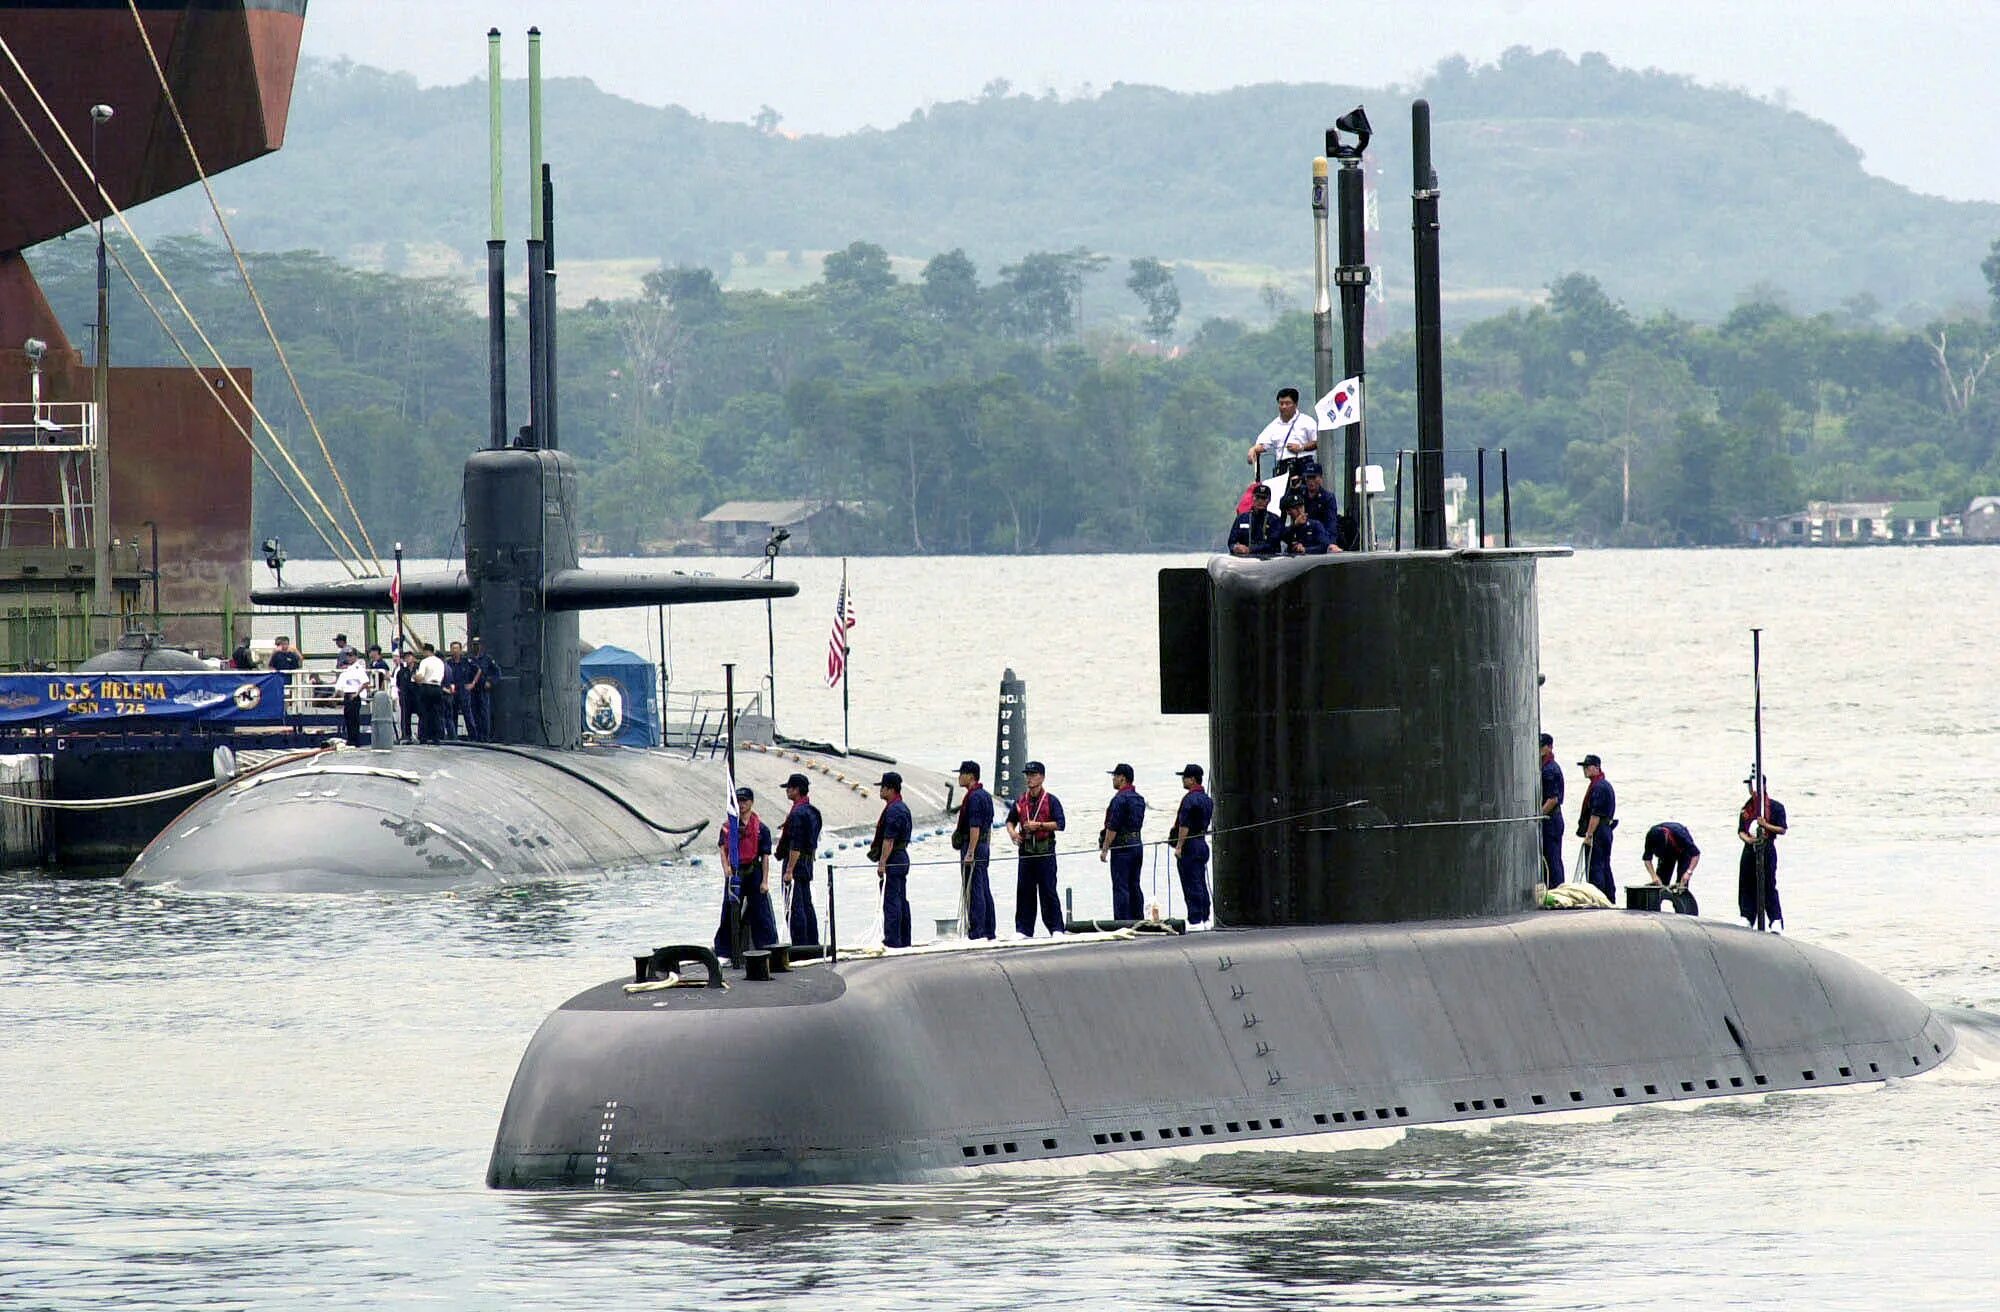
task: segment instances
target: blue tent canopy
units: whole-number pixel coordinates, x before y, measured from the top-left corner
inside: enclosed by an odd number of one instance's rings
[[[583,728],[587,741],[641,747],[659,747],[660,741],[658,702],[658,673],[654,664],[633,652],[614,645],[604,645],[583,657],[580,663]]]

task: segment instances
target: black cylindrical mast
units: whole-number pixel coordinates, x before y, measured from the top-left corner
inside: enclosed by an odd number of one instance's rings
[[[1366,263],[1363,179],[1360,164],[1372,131],[1364,107],[1358,106],[1326,133],[1326,149],[1339,165],[1337,181],[1338,267],[1334,273],[1341,304],[1344,377],[1361,379],[1365,376],[1364,315],[1370,271]],[[1340,497],[1351,529],[1350,541],[1341,545],[1368,549],[1364,495],[1357,490],[1358,474],[1367,461],[1365,436],[1367,388],[1362,384],[1363,416],[1345,430]],[[1338,140],[1341,132],[1353,133],[1357,141],[1351,145]]]
[[[489,30],[489,163],[490,233],[487,248],[488,317],[489,325],[489,446],[496,450],[505,447],[510,439],[507,426],[505,248],[502,191],[502,134],[501,33],[497,27]]]
[[[530,234],[527,240],[528,305],[529,419],[525,435],[529,446],[541,445],[546,414],[546,345],[544,340],[547,282],[543,234],[542,181],[540,34],[538,26],[529,28],[529,60]]]
[[[544,162],[541,172],[541,194],[543,213],[543,257],[544,261],[543,338],[545,357],[543,368],[543,413],[540,443],[547,449],[559,449],[558,425],[557,342],[557,304],[554,190],[550,166]]]
[[[1416,464],[1415,468],[1416,548],[1439,550],[1445,547],[1441,309],[1440,296],[1438,198],[1437,176],[1432,166],[1430,105],[1421,98],[1412,107],[1413,157],[1412,221],[1414,242],[1417,391],[1418,395]]]

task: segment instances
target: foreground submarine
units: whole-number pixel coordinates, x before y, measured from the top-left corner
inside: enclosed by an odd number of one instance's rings
[[[1536,562],[1533,550],[1443,550],[1441,394],[1436,326],[1435,180],[1428,170],[1428,107],[1418,102],[1419,550],[1265,561],[1220,556],[1201,569],[1162,570],[1159,589],[1163,711],[1208,714],[1215,820],[1215,932],[901,952],[730,976],[699,947],[666,947],[636,961],[636,979],[610,981],[570,999],[544,1021],[523,1056],[499,1124],[486,1181],[495,1188],[648,1190],[817,1185],[1151,1161],[1229,1151],[1368,1143],[1371,1130],[1879,1082],[1932,1070],[1955,1052],[1954,1030],[1927,1005],[1878,975],[1824,948],[1688,917],[1637,911],[1540,911]]]

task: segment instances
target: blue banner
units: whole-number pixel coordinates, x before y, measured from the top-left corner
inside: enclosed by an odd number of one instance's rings
[[[141,718],[240,724],[282,724],[285,718],[283,673],[168,673],[137,671],[95,674],[0,675],[0,724],[104,721]]]

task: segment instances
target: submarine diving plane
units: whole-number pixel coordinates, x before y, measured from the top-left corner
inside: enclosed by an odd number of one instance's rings
[[[486,1177],[492,1188],[652,1190],[790,1186],[950,1177],[1352,1142],[1377,1129],[1867,1084],[1927,1072],[1954,1055],[1955,1031],[1933,1008],[1868,969],[1824,948],[1691,917],[1636,911],[1539,910],[1537,556],[1535,549],[1444,549],[1440,342],[1436,327],[1436,181],[1429,164],[1428,105],[1416,104],[1420,438],[1417,550],[1261,560],[1217,556],[1203,568],[1162,570],[1159,587],[1163,711],[1207,714],[1215,801],[1215,932],[892,953],[798,964],[747,955],[739,976],[698,947],[666,947],[636,961],[635,977],[587,989],[548,1016],[527,1046],[501,1116]]]

